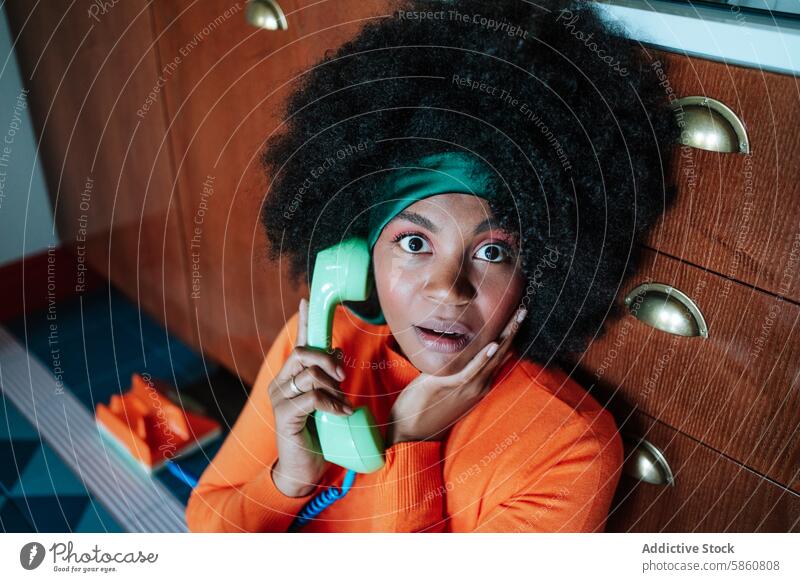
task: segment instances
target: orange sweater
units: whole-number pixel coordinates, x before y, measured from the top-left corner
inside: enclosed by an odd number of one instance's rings
[[[386,450],[386,465],[374,474],[358,475],[350,492],[302,530],[309,532],[415,532],[419,531],[570,532],[602,531],[618,480],[623,456],[621,441],[613,418],[586,391],[560,371],[511,357],[497,373],[493,386],[483,399],[453,426],[445,441],[400,442]],[[270,472],[277,458],[273,418],[267,387],[293,348],[298,316],[296,312],[279,334],[265,359],[245,408],[189,499],[186,516],[190,531],[285,531],[301,508],[327,485],[341,483],[345,470],[331,464],[316,491],[306,497],[290,498],[275,487]],[[403,357],[387,325],[374,326],[360,320],[340,305],[335,313],[333,346],[343,348],[346,377],[341,386],[355,406],[369,405],[379,424],[386,422],[397,394],[420,372]]]

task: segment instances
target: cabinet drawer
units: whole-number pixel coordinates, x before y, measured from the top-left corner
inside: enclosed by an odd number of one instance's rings
[[[609,326],[603,337],[596,339],[584,355],[579,374],[584,386],[595,385],[600,393],[611,398],[615,410],[638,409],[760,473],[799,492],[797,469],[800,463],[798,372],[800,368],[800,308],[789,302],[739,284],[727,288],[725,278],[649,250],[644,253],[641,271],[624,284],[619,301],[642,282],[666,283],[682,291],[694,301],[704,316],[708,329],[708,338],[686,337],[661,331],[627,314]]]
[[[678,98],[697,95],[706,96],[722,102],[735,112],[746,128],[750,144],[750,154],[720,153],[683,146],[676,146],[674,156],[678,194],[676,203],[649,236],[648,246],[709,269],[727,278],[743,282],[777,295],[800,302],[800,140],[797,135],[800,124],[800,93],[794,77],[653,50],[653,58],[665,65],[669,87]]]
[[[800,532],[800,496],[766,479],[692,439],[642,414],[635,414],[625,423],[620,422],[620,431],[629,431],[645,438],[662,451],[674,474],[674,485],[655,485],[639,481],[626,475],[622,477],[610,514],[606,530],[617,532]]]

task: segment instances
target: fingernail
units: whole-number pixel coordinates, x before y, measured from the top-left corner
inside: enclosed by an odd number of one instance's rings
[[[345,373],[342,367],[341,366],[337,366],[336,370],[337,374],[337,376],[340,380],[344,380],[345,376]]]
[[[517,315],[516,319],[517,323],[521,323],[523,321],[527,314],[527,310],[526,309],[522,309]]]
[[[491,358],[497,351],[499,346],[495,342],[487,351],[487,358]]]

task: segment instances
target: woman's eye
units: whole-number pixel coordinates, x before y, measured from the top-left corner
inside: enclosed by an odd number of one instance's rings
[[[487,244],[480,248],[477,252],[475,256],[479,259],[497,263],[505,261],[509,257],[509,253],[504,246],[497,244]]]
[[[426,252],[430,251],[427,241],[423,238],[417,235],[406,235],[399,240],[399,244],[404,251],[415,254]]]

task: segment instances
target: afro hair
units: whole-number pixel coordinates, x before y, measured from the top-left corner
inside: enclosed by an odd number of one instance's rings
[[[270,260],[288,259],[293,278],[310,277],[317,252],[350,236],[367,236],[367,216],[384,169],[411,164],[422,156],[455,148],[479,157],[494,173],[494,194],[489,205],[499,225],[519,239],[522,272],[527,281],[523,299],[529,314],[513,341],[521,357],[543,363],[567,364],[603,331],[606,321],[623,313],[615,299],[624,280],[637,270],[641,239],[675,198],[668,165],[678,130],[665,93],[644,49],[627,40],[586,1],[462,0],[456,1],[398,1],[392,14],[368,23],[356,36],[302,75],[286,104],[284,128],[268,140],[261,160],[271,181],[262,212]]]

